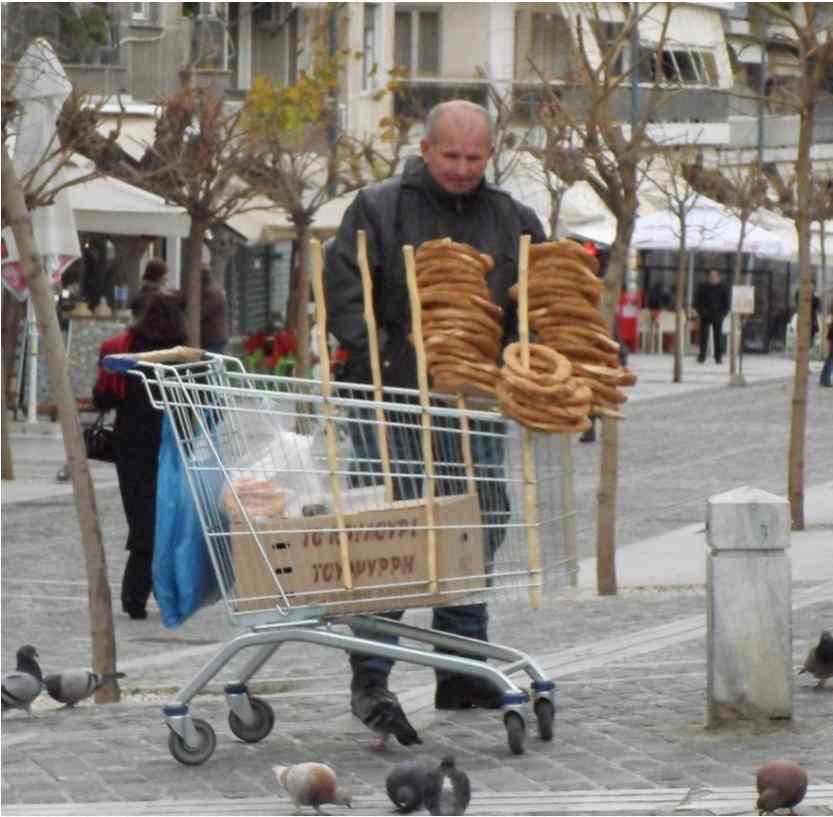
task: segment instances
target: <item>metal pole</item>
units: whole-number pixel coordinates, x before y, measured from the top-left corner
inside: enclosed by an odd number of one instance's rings
[[[635,2],[631,6],[631,11],[633,19],[630,35],[631,92],[630,120],[631,128],[631,141],[636,131],[639,114],[639,33],[638,26],[639,4]]]
[[[330,156],[333,157],[338,137],[338,91],[333,87],[330,91],[330,100],[331,110],[328,128],[328,141]],[[334,6],[328,12],[328,50],[331,63],[335,62],[337,47],[338,27],[337,10]],[[336,183],[335,174],[328,174],[328,195],[332,197],[336,196]]]
[[[761,49],[760,74],[760,80],[758,104],[758,121],[757,146],[759,167],[763,165],[764,142],[764,128],[767,70],[766,49],[766,22],[765,15],[760,15],[760,45]]]
[[[28,371],[27,422],[35,425],[38,421],[37,409],[39,338],[36,313],[30,296],[27,302],[28,357]]]

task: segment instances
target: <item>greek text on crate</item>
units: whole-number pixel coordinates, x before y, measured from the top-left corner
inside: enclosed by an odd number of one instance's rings
[[[346,525],[346,534],[349,542],[369,541],[372,537],[379,541],[401,539],[409,532],[412,537],[416,537],[419,520],[415,517],[389,521],[369,522],[358,525]],[[328,533],[325,531],[315,530],[304,532],[303,547],[320,546],[324,544],[335,546],[339,545],[339,534],[337,530],[333,530]]]
[[[403,555],[401,556],[383,557],[367,559],[358,559],[350,563],[353,577],[357,579],[367,572],[369,577],[388,575],[412,575],[414,571],[414,555]],[[318,583],[322,581],[327,583],[341,579],[342,567],[339,562],[318,562],[312,564],[313,574],[313,582]]]

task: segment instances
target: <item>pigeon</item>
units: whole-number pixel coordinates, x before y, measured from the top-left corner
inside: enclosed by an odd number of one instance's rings
[[[765,812],[771,813],[778,809],[790,808],[790,814],[793,814],[793,807],[800,803],[806,793],[808,782],[807,775],[799,765],[787,760],[775,760],[767,763],[757,771],[757,788],[759,795],[756,806],[761,814]]]
[[[329,766],[312,761],[289,766],[278,765],[274,767],[274,772],[278,780],[288,792],[296,808],[296,813],[300,813],[301,806],[313,806],[316,814],[326,814],[319,809],[321,805],[329,803],[351,807],[350,797],[339,794],[335,772]]]
[[[824,688],[827,679],[833,677],[833,637],[829,631],[825,630],[821,634],[818,644],[812,647],[808,654],[803,667],[798,674],[808,672],[818,679],[817,688]]]
[[[36,648],[31,645],[23,645],[17,652],[17,659],[16,670],[2,675],[2,711],[15,708],[23,709],[31,716],[31,704],[37,697],[43,689],[43,677],[41,669],[36,659],[38,655]]]
[[[66,704],[66,708],[71,708],[77,703],[92,695],[99,687],[116,679],[125,677],[125,673],[119,672],[108,674],[100,674],[85,670],[77,670],[47,675],[44,680],[48,695],[58,702]]]
[[[426,766],[415,760],[410,759],[400,763],[390,771],[386,779],[386,789],[389,797],[400,813],[409,813],[423,806],[424,790],[427,774]]]
[[[423,743],[408,720],[398,701],[396,695],[380,685],[368,687],[359,694],[354,694],[351,699],[351,707],[353,714],[361,720],[363,724],[380,737],[375,749],[384,750],[387,739],[392,733],[403,746]]]
[[[438,768],[428,773],[425,784],[424,795],[425,804],[432,815],[463,815],[470,801],[471,791],[469,779],[467,775],[456,767],[454,756],[448,755],[443,758]]]

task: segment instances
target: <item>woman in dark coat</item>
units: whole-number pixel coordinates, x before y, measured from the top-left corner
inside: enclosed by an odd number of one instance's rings
[[[147,618],[146,606],[152,587],[152,565],[154,542],[157,467],[163,413],[152,407],[143,381],[138,377],[108,373],[99,366],[99,375],[93,393],[94,405],[101,410],[115,409],[114,437],[115,461],[122,501],[128,526],[127,549],[129,553],[122,581],[121,596],[123,610],[133,619]],[[100,357],[117,352],[141,352],[171,347],[185,342],[186,332],[181,296],[177,293],[150,294],[135,324],[127,331],[105,341],[101,347]]]

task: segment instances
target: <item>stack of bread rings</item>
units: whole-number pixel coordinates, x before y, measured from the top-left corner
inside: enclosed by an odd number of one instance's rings
[[[504,365],[501,370],[501,378],[497,387],[498,400],[501,410],[527,428],[549,432],[567,433],[588,430],[591,426],[588,416],[593,395],[590,388],[572,375],[572,365],[565,356],[545,346],[538,344],[529,344],[529,367],[523,365],[521,343],[512,343],[505,348],[503,354]]]
[[[443,391],[477,393],[495,397],[499,377],[498,360],[501,347],[503,310],[492,302],[485,275],[493,265],[492,259],[468,245],[441,239],[422,243],[415,253],[417,286],[422,312],[423,339],[429,372],[436,388]]]
[[[634,385],[636,376],[620,366],[618,343],[611,338],[604,318],[597,306],[604,287],[597,275],[599,261],[576,242],[569,240],[555,241],[530,246],[528,295],[529,309],[529,324],[537,342],[566,356],[572,364],[574,374],[585,382],[592,391],[591,415],[624,418],[618,407],[628,399],[619,387]],[[510,289],[510,295],[517,300],[517,285]]]

